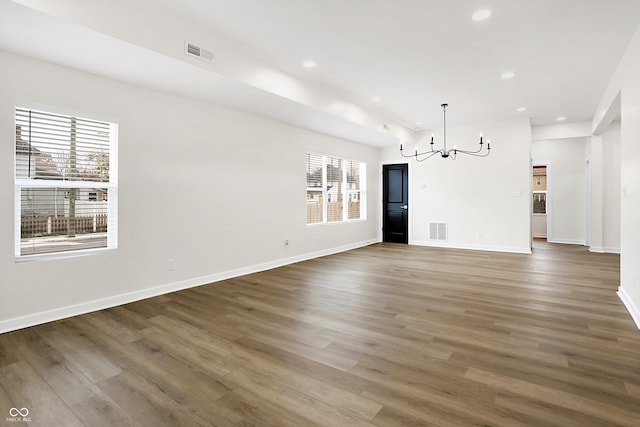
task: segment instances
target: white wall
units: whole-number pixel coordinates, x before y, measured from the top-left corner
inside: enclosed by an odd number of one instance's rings
[[[580,122],[564,122],[547,125],[537,125],[532,128],[532,137],[533,141],[558,139],[562,139],[580,137],[588,137],[592,135],[591,122],[587,121]]]
[[[410,200],[410,244],[530,253],[531,222],[530,215],[531,170],[530,165],[531,128],[527,118],[510,121],[447,128],[448,145],[471,150],[475,150],[480,130],[490,139],[493,148],[488,158],[478,158],[461,155],[454,161],[437,157],[416,164],[415,160],[400,158],[398,146],[383,150],[381,157],[385,162],[409,162]],[[448,226],[448,240],[444,242],[429,240],[429,222],[446,222]],[[435,137],[437,147],[443,143],[440,130]],[[423,149],[427,149],[426,138],[421,143]]]
[[[547,195],[548,205],[549,227],[547,231],[547,240],[551,242],[573,244],[585,244],[586,219],[585,202],[586,193],[585,184],[585,172],[586,138],[568,138],[550,140],[534,141],[532,145],[532,157],[534,164],[541,163],[547,163],[548,191]]]
[[[7,330],[217,279],[374,241],[378,236],[378,151],[374,148],[312,132],[214,105],[123,83],[14,54],[0,51],[0,216],[0,331]],[[26,105],[70,111],[119,122],[119,249],[114,253],[30,263],[15,263],[13,253],[14,105]],[[363,160],[368,164],[368,221],[306,227],[305,155],[308,150]],[[174,271],[168,271],[168,259],[175,259]],[[285,248],[284,239],[290,240],[290,246]]]
[[[620,152],[621,138],[621,127],[619,121],[615,121],[606,129],[603,135],[603,168],[606,173],[603,174],[603,190],[602,194],[603,202],[603,209],[602,216],[603,220],[602,231],[603,250],[606,252],[620,253],[620,234],[621,172],[620,166],[621,164]]]
[[[590,192],[587,196],[588,198],[587,215],[590,222],[587,227],[587,231],[589,234],[587,239],[590,251],[595,252],[605,252],[604,248],[603,233],[604,228],[603,209],[604,176],[603,163],[603,140],[602,136],[594,135],[587,140],[588,165],[587,166],[590,176],[587,180]]]
[[[621,270],[619,294],[637,324],[640,328],[640,287],[638,283],[640,276],[640,209],[640,28],[636,33],[603,96],[593,120],[593,128],[597,130],[608,117],[612,105],[620,94],[621,138],[621,166],[620,247],[621,252],[620,265]]]
[[[621,207],[621,131],[620,120],[615,120],[605,127],[601,134],[592,136],[587,144],[587,152],[589,157],[591,173],[591,197],[590,212],[591,218],[590,231],[591,235],[590,250],[594,252],[603,252],[620,253]]]
[[[547,231],[547,214],[533,214],[532,219],[532,236],[535,238],[548,238]]]

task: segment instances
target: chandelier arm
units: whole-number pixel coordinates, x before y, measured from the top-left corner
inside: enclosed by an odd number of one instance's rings
[[[427,152],[419,153],[413,156],[414,157],[415,157],[417,162],[421,162],[426,160],[432,157],[436,154],[442,154],[441,151],[442,150],[438,150],[431,152]],[[422,158],[419,158],[419,156],[423,156],[426,155],[427,153],[428,155]]]
[[[458,151],[463,153],[469,155],[477,157],[486,157],[490,154],[490,150],[488,150],[483,154],[478,153],[480,152],[467,152],[460,150],[458,150]]]
[[[433,150],[432,146],[430,151],[418,152],[414,152],[411,154],[404,154],[404,150],[402,148],[400,151],[402,157],[409,158],[419,156],[429,155],[429,156],[425,158],[428,158],[436,154],[440,154],[442,155],[444,151],[441,149],[437,150]]]
[[[479,144],[479,148],[478,149],[474,151],[466,150],[456,149],[457,151],[462,153],[469,154],[479,153],[483,151],[484,145],[481,141]],[[487,148],[488,151],[491,148]]]
[[[418,156],[422,156],[426,154],[432,155],[438,153],[438,151],[430,152],[432,151],[422,152],[420,153],[414,152],[411,154],[404,154],[404,153],[401,149],[401,153],[402,157],[407,158],[413,158]]]
[[[433,150],[433,147],[431,150],[418,153],[415,153],[414,156],[416,155],[420,156],[427,155],[427,154],[431,156],[431,155],[438,154],[438,153],[442,154],[443,150]]]
[[[468,155],[478,154],[482,152],[484,150],[479,150],[473,151],[457,149],[455,151],[459,152],[457,153],[470,154]]]

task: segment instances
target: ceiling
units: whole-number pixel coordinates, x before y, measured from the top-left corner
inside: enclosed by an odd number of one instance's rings
[[[447,119],[452,125],[529,117],[533,125],[553,124],[562,116],[569,122],[590,120],[613,73],[640,22],[640,0],[217,0],[117,0],[122,4],[161,21],[197,28],[242,54],[283,72],[301,84],[322,90],[409,129],[431,129],[441,126],[441,102],[449,103]],[[57,27],[42,38],[31,37],[26,40],[19,32],[43,27],[45,19],[34,27],[34,16],[5,18],[0,29],[0,48],[16,51],[89,71],[112,48],[114,57],[132,47],[131,41],[80,28],[70,33],[68,22],[46,22]],[[203,79],[201,87],[213,87],[207,96],[221,96],[235,107],[273,117],[276,104],[282,120],[318,130],[341,127],[334,116],[282,96],[269,98],[227,75],[223,82],[214,75],[215,84],[207,85],[203,82],[214,73],[185,68],[185,63],[172,60],[167,66],[193,79]],[[102,38],[103,54],[92,62],[46,46],[48,38],[60,46],[90,37]],[[119,60],[120,67],[109,70],[105,63],[99,67],[103,74],[144,84],[146,80],[143,69],[127,71]],[[357,140],[372,140],[371,135],[358,136],[359,128],[366,134],[368,130],[349,123],[347,132],[333,134]],[[472,14],[479,9],[491,9],[492,15],[484,21],[472,21]],[[318,64],[314,69],[304,68],[301,63],[310,58]],[[43,3],[36,0],[16,0],[24,5]],[[0,0],[5,14],[9,12],[8,0]],[[168,84],[171,78],[158,78],[156,85]],[[509,79],[500,78],[505,71],[515,74]],[[91,0],[102,8],[109,2]],[[253,105],[252,99],[260,99],[259,106]],[[173,91],[189,91],[184,86]]]
[[[200,0],[155,0],[159,8],[201,24],[241,45],[248,52],[298,77],[327,85],[363,106],[382,110],[406,126],[438,127],[440,123],[440,103],[449,102],[450,121],[472,122],[507,119],[523,115],[531,117],[532,124],[551,124],[561,115],[568,121],[589,120],[640,20],[640,0],[481,0],[223,0],[204,2]],[[475,22],[470,17],[478,9],[491,9],[492,15],[486,21]],[[319,65],[311,71],[299,66],[307,58],[315,60]],[[509,70],[516,75],[505,81],[499,77]],[[525,112],[517,113],[518,107],[527,107]],[[381,99],[377,103],[370,100],[376,96]]]

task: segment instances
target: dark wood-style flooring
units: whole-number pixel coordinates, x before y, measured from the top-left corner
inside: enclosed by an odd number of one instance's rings
[[[563,246],[537,242],[533,256],[381,244],[166,295],[102,311],[0,335],[0,424],[25,425],[7,420],[10,408],[28,408],[32,426],[175,426],[179,425],[260,426],[453,426],[476,425],[509,426],[640,426],[640,333],[615,293],[619,283],[619,256],[590,253],[580,246]]]

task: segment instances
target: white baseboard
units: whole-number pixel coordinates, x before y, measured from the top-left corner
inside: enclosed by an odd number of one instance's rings
[[[606,247],[589,247],[589,251],[595,253],[609,253],[620,254],[621,252],[620,248]]]
[[[618,290],[617,294],[625,306],[635,323],[639,330],[640,328],[640,311],[626,292],[624,288],[621,285]]]
[[[497,252],[531,254],[531,248],[527,247],[507,247],[499,246],[479,245],[452,243],[437,241],[414,241],[416,240],[408,242],[412,245],[456,249],[475,250]]]
[[[0,334],[32,326],[66,318],[125,304],[185,289],[271,269],[311,259],[355,249],[377,243],[377,239],[363,241],[286,258],[227,271],[158,286],[128,293],[90,301],[46,311],[0,321]]]
[[[550,243],[563,244],[580,245],[584,246],[585,244],[585,240],[561,239],[549,238],[546,240]]]

